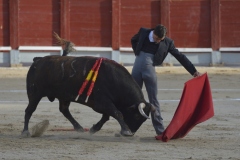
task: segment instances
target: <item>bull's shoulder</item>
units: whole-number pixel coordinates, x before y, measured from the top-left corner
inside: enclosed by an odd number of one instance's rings
[[[127,77],[131,77],[131,76],[128,70],[122,65],[113,60],[108,59],[104,59],[104,61],[103,62],[106,69],[108,73],[112,73],[111,74],[116,76],[117,77],[121,78],[125,77],[125,79],[127,75]]]

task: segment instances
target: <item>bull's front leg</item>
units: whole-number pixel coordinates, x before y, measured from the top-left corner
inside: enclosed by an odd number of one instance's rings
[[[70,101],[67,101],[59,100],[59,109],[62,114],[70,121],[76,131],[80,132],[84,132],[84,130],[82,126],[73,118],[69,110]]]
[[[90,132],[91,134],[91,129],[94,133],[99,130],[106,121],[106,118],[107,116],[109,120],[109,116],[111,116],[117,120],[121,127],[121,131],[120,134],[124,136],[133,136],[133,134],[125,122],[122,113],[110,102],[106,107],[106,101],[105,102],[102,106],[100,102],[96,103],[96,105],[93,109],[97,112],[101,113],[105,113],[100,121],[95,125],[91,128]],[[106,99],[105,97],[105,101]]]
[[[105,114],[103,114],[101,119],[98,123],[93,125],[93,126],[90,130],[90,134],[94,134],[95,133],[101,129],[105,122],[109,120],[109,115]]]
[[[122,113],[116,109],[114,112],[115,113],[111,116],[113,117],[118,121],[121,127],[121,131],[120,134],[124,136],[133,136],[133,134],[127,125],[124,121],[124,119]]]

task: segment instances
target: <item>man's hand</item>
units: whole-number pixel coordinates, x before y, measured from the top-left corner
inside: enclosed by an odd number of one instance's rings
[[[201,74],[197,71],[192,75],[195,77],[201,76]]]

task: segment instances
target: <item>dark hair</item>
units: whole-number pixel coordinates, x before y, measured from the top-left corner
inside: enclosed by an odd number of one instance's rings
[[[164,26],[160,24],[158,24],[154,29],[154,34],[158,36],[160,38],[164,38],[162,37],[166,36],[167,30],[168,29]]]

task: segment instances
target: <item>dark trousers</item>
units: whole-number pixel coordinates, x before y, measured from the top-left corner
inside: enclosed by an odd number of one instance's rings
[[[160,109],[160,105],[157,98],[158,91],[157,82],[157,77],[156,73],[155,68],[153,65],[153,56],[155,55],[148,53],[146,53],[144,52],[142,50],[138,56],[137,55],[133,66],[132,73],[132,75],[133,77],[140,87],[141,89],[144,81],[144,84],[146,88],[148,96],[149,102],[156,107],[156,111],[153,113],[151,113],[152,121],[152,123],[155,129],[157,135],[161,135],[164,130],[163,120],[161,114]]]

